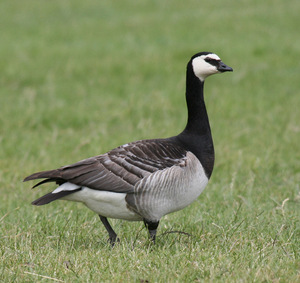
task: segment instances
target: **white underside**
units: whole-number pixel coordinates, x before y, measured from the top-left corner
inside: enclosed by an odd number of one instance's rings
[[[81,190],[62,198],[64,200],[80,202],[84,203],[87,207],[99,215],[104,216],[110,218],[125,219],[123,220],[135,221],[142,220],[142,217],[127,208],[127,204],[125,200],[126,193],[117,193],[105,191],[94,190],[83,186]],[[77,189],[80,187],[71,183],[65,183],[57,188],[53,193],[56,191],[63,191],[65,186],[68,190],[72,190],[69,188],[73,187],[73,190]]]

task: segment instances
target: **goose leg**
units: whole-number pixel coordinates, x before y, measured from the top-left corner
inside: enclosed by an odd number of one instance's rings
[[[159,221],[155,222],[146,220],[147,219],[144,219],[144,223],[149,232],[151,242],[152,241],[155,245],[156,234],[158,225],[159,225]]]
[[[111,226],[106,217],[104,217],[100,215],[99,216],[101,221],[105,227],[109,235],[109,241],[112,247],[113,246],[114,246],[116,242],[118,239],[117,240],[117,235]]]

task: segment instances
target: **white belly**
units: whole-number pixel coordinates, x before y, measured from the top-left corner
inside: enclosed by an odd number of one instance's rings
[[[99,215],[110,218],[122,219],[132,221],[137,221],[142,220],[141,216],[128,209],[125,199],[126,195],[125,193],[117,193],[105,191],[101,191],[95,190],[85,187],[84,187],[79,191],[74,193],[62,198],[62,199],[72,201],[80,202],[84,203],[87,207]]]

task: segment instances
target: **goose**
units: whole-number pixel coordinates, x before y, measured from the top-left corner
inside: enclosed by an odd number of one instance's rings
[[[211,52],[200,52],[191,57],[187,65],[186,76],[186,100],[188,112],[188,117],[186,126],[180,134],[167,138],[140,140],[122,145],[104,154],[88,158],[73,164],[65,166],[52,170],[38,172],[26,177],[24,181],[43,179],[32,188],[50,182],[54,182],[58,185],[53,191],[35,200],[32,204],[38,206],[47,204],[58,199],[71,201],[80,202],[99,215],[100,219],[108,233],[109,241],[112,246],[119,240],[115,232],[109,223],[108,218],[120,219],[130,221],[143,221],[147,229],[150,240],[155,243],[157,228],[162,217],[170,213],[183,209],[197,199],[206,186],[212,174],[214,163],[214,148],[209,121],[204,100],[203,88],[205,79],[211,75],[234,70],[222,62],[219,56]]]

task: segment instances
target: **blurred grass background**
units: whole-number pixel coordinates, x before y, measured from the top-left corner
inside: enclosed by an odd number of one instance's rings
[[[299,75],[300,71],[299,1],[196,1],[83,1],[14,1],[3,0],[0,4],[1,43],[0,48],[0,238],[0,281],[7,282],[55,281],[68,282],[126,282],[197,282],[201,281],[244,282],[298,282],[299,278],[299,247],[300,115]],[[95,215],[80,204],[59,202],[40,208],[31,207],[30,202],[53,187],[31,191],[29,183],[22,184],[22,179],[32,172],[54,168],[105,152],[119,145],[139,139],[171,136],[179,133],[186,124],[185,96],[185,68],[190,56],[199,51],[214,51],[226,62],[235,72],[206,79],[205,96],[215,143],[216,166],[208,187],[194,204],[182,211],[167,216],[161,221],[157,245],[152,247],[148,245],[146,232],[140,223],[131,223],[115,220],[113,224],[122,241],[112,250],[106,243],[106,232]],[[162,234],[174,230],[189,232],[191,237],[180,234]]]

